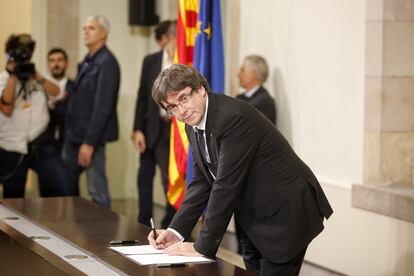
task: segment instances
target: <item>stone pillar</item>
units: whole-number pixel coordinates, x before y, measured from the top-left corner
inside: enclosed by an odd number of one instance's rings
[[[414,179],[414,0],[367,0],[366,33],[365,108],[364,161],[364,183],[369,185],[413,187]]]
[[[79,34],[80,30],[79,21],[79,12],[80,14],[79,0],[68,0],[62,1],[48,0],[47,3],[47,51],[53,47],[61,47],[68,53],[69,59],[69,67],[67,71],[68,76],[73,79],[76,75],[77,65],[80,59],[79,54]]]

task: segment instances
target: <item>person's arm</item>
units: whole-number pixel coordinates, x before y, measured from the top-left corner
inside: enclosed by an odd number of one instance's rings
[[[134,132],[138,130],[144,133],[145,125],[145,114],[147,113],[148,105],[148,98],[151,97],[151,87],[148,87],[147,83],[149,82],[148,78],[151,77],[147,74],[149,73],[151,64],[150,60],[150,56],[146,56],[144,59],[141,70],[141,74],[139,88],[138,90],[136,103],[134,123],[133,130]]]
[[[146,149],[145,136],[143,132],[139,130],[135,130],[132,135],[132,137],[131,137],[135,146],[140,153],[144,153]]]
[[[1,94],[0,103],[0,110],[5,116],[9,117],[12,115],[15,105],[15,90],[17,79],[18,78],[14,75],[12,74],[8,76],[6,83],[3,90]]]
[[[40,84],[43,86],[45,92],[49,95],[55,97],[59,95],[60,94],[60,90],[59,86],[49,80],[45,78],[38,72],[36,72],[35,75],[35,80]]]
[[[104,135],[111,117],[116,113],[116,107],[120,81],[120,72],[118,64],[114,57],[108,57],[102,64],[98,64],[95,66],[99,66],[99,70],[96,82],[96,91],[93,110],[88,126],[87,133],[86,132],[84,143],[95,147],[100,143],[102,138]]]

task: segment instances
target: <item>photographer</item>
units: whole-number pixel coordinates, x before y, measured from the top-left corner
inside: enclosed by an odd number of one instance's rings
[[[28,169],[30,168],[37,172],[39,179],[40,196],[58,196],[67,195],[68,187],[67,173],[58,152],[48,136],[46,130],[49,120],[49,116],[47,104],[47,95],[56,96],[60,93],[58,86],[42,77],[35,69],[35,65],[30,61],[35,48],[35,42],[28,34],[10,35],[5,45],[5,50],[8,58],[5,71],[0,74],[0,180],[3,184],[3,198],[24,197],[25,187]]]

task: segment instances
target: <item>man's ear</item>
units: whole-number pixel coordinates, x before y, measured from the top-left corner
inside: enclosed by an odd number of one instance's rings
[[[201,85],[200,89],[199,87],[199,92],[201,93],[202,97],[206,97],[207,96],[207,92],[204,87],[204,86]]]

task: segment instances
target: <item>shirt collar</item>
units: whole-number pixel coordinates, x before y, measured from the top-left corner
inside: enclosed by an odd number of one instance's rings
[[[162,70],[164,70],[170,67],[174,62],[175,61],[171,60],[166,49],[167,48],[164,48],[162,58]]]
[[[91,55],[88,53],[85,58],[85,61],[90,62],[94,61],[99,54],[106,48],[106,45],[104,45],[100,48],[97,51]]]
[[[249,98],[253,96],[255,92],[259,90],[260,86],[260,84],[253,87],[253,88],[248,91],[244,93],[244,97],[245,96]]]
[[[195,127],[192,128],[196,131],[196,129],[205,130],[206,126],[207,112],[208,111],[209,99],[209,98],[207,94],[206,104],[203,118],[202,119],[199,124]]]

